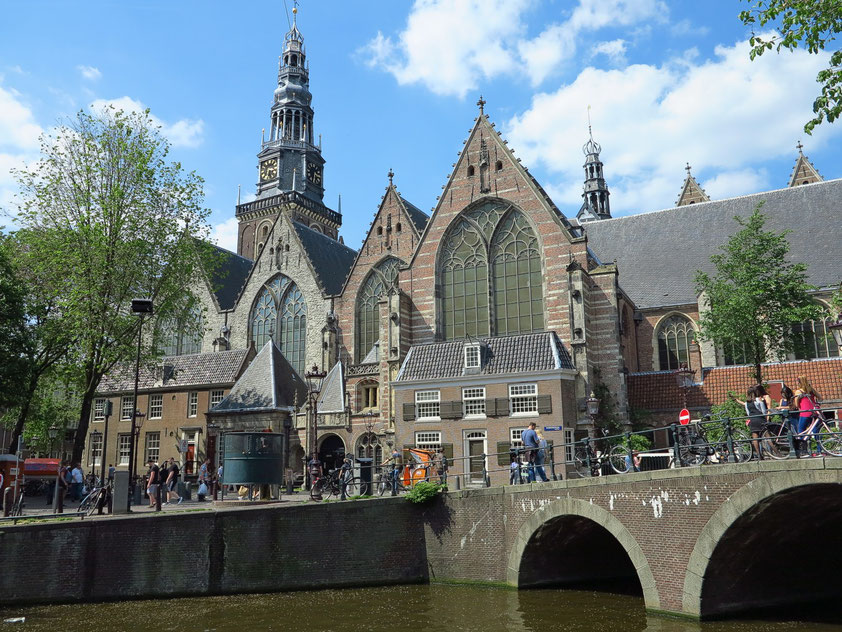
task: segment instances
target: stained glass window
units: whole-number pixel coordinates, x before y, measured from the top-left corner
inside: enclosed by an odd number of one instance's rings
[[[303,375],[306,364],[306,325],[307,313],[305,300],[297,285],[288,278],[281,275],[265,285],[255,302],[251,317],[251,336],[258,351],[263,347],[270,338],[275,340],[285,357],[301,376]]]
[[[202,347],[202,339],[204,327],[204,321],[200,307],[195,307],[181,317],[164,320],[158,327],[158,337],[160,350],[164,356],[175,356],[201,353]]]
[[[399,266],[403,264],[401,260],[391,257],[377,264],[371,271],[359,290],[357,301],[356,351],[358,362],[362,361],[379,338],[379,320],[378,303],[382,296],[396,289],[398,285]]]
[[[689,365],[689,352],[690,344],[696,334],[691,321],[682,315],[674,315],[665,320],[659,327],[657,336],[659,353],[660,370],[676,370],[683,364]]]
[[[467,212],[454,223],[442,242],[442,251],[439,261],[439,279],[441,287],[441,325],[445,339],[457,339],[469,336],[506,335],[542,330],[544,326],[543,278],[538,240],[525,215],[513,207],[489,202]],[[489,306],[489,295],[495,298]]]

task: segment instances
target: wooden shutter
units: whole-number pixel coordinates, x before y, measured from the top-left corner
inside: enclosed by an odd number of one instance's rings
[[[440,403],[440,417],[443,419],[457,419],[462,417],[462,401],[444,401]]]
[[[451,466],[453,465],[453,457],[454,459],[453,453],[454,449],[452,443],[442,443],[441,446],[443,450],[445,456],[448,460]]]
[[[415,404],[412,402],[407,402],[403,404],[403,421],[411,421],[415,420]]]
[[[495,408],[497,416],[509,416],[509,398],[495,398]]]
[[[547,394],[537,395],[537,405],[538,413],[543,414],[547,414],[552,412],[552,396]]]
[[[510,458],[511,442],[497,442],[496,446],[497,458],[497,464],[504,467],[510,465]]]
[[[485,399],[486,416],[497,416],[496,401],[495,399]]]

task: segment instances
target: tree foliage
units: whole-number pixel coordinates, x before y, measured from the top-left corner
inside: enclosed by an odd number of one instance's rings
[[[27,380],[29,367],[26,357],[21,350],[27,345],[29,334],[26,321],[25,296],[25,287],[12,261],[9,236],[0,235],[0,332],[0,385],[0,413],[6,408],[17,404],[23,387]]]
[[[722,252],[710,256],[716,270],[713,276],[701,271],[696,274],[696,289],[708,302],[710,308],[702,312],[700,319],[700,337],[720,345],[745,350],[748,359],[755,369],[754,376],[758,383],[762,382],[761,364],[769,358],[783,358],[787,352],[792,350],[795,342],[792,332],[793,325],[806,320],[820,317],[821,308],[812,300],[809,291],[816,289],[806,282],[806,264],[788,262],[789,245],[786,238],[787,232],[779,234],[763,230],[766,219],[758,206],[748,218],[734,217],[741,228],[721,248]]]
[[[63,329],[72,339],[66,364],[75,368],[81,402],[73,460],[81,459],[94,394],[103,375],[119,362],[132,361],[141,320],[130,312],[131,298],[152,298],[157,316],[166,320],[182,313],[197,302],[190,285],[197,277],[202,251],[197,240],[208,236],[207,211],[202,208],[202,180],[194,173],[185,173],[179,163],[167,161],[169,145],[148,113],[127,113],[108,108],[95,112],[81,111],[50,136],[41,137],[41,159],[33,166],[17,173],[21,191],[19,222],[27,256],[27,273],[55,290],[56,309]],[[152,344],[144,344],[145,354],[153,354]]]
[[[752,7],[739,13],[740,20],[749,27],[775,28],[775,35],[769,37],[758,35],[753,31],[749,42],[751,47],[750,56],[752,60],[770,50],[775,49],[778,53],[783,48],[792,51],[801,45],[810,53],[815,54],[832,44],[842,31],[842,3],[838,0],[746,0]],[[808,134],[825,119],[829,122],[835,121],[842,113],[842,49],[832,51],[829,66],[818,73],[817,81],[821,86],[821,94],[814,100],[813,111],[816,116],[804,125]]]

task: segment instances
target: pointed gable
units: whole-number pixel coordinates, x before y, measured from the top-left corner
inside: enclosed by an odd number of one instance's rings
[[[792,187],[819,182],[824,180],[807,156],[802,153],[803,145],[799,142],[797,146],[799,154],[792,172],[788,186]]]
[[[322,381],[321,388],[319,395],[317,408],[318,414],[336,414],[345,412],[345,384],[344,369],[341,362],[337,362]]]
[[[236,305],[236,300],[248,277],[253,264],[251,260],[215,245],[211,244],[214,253],[213,260],[206,271],[207,281],[217,303],[219,309],[224,311],[232,309]]]
[[[354,250],[313,229],[292,220],[292,225],[304,252],[308,259],[324,293],[329,296],[336,295],[340,293],[357,254]]]
[[[694,177],[691,173],[691,168],[688,162],[686,168],[687,174],[679,197],[676,203],[677,207],[704,202],[710,201],[710,197],[706,193],[700,186]]]

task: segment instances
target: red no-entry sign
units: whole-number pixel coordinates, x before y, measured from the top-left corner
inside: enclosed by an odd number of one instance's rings
[[[690,412],[686,409],[682,409],[680,413],[679,420],[681,425],[685,425],[689,424],[690,420]]]

